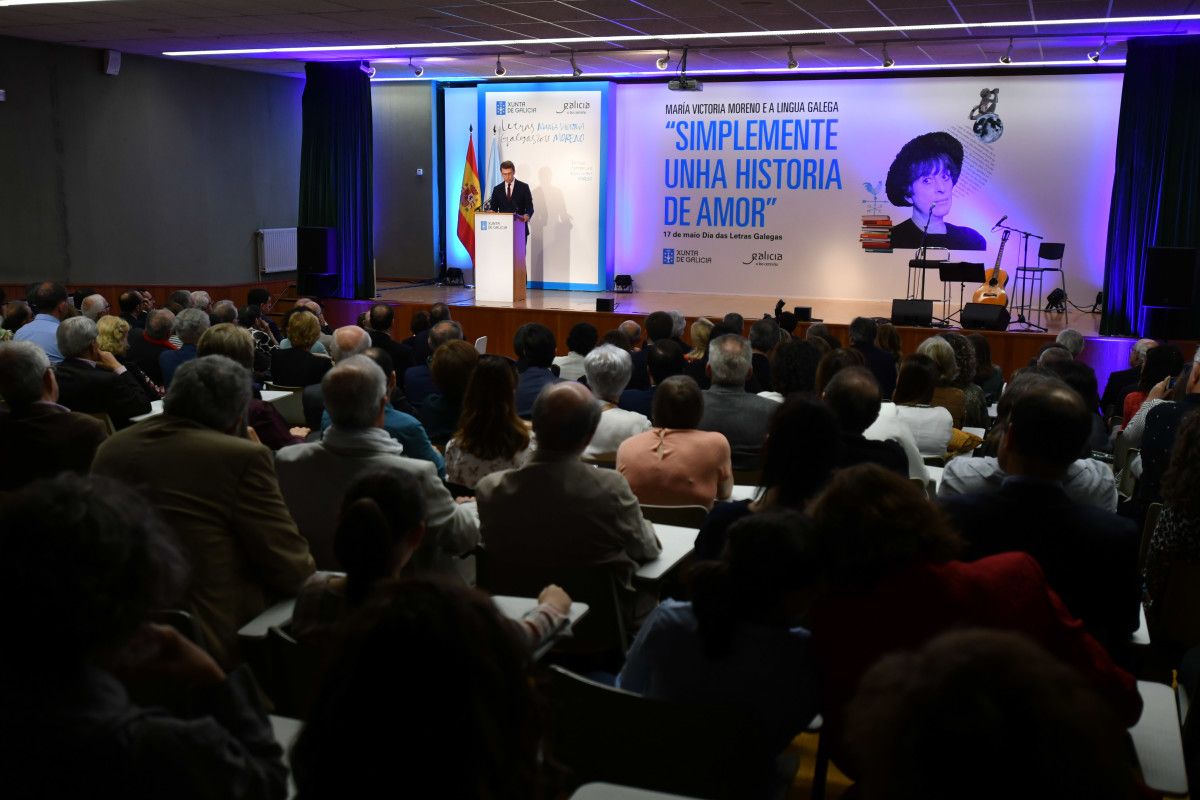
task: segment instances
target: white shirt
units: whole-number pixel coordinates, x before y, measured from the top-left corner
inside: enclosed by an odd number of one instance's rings
[[[863,432],[865,438],[877,441],[895,440],[904,449],[908,462],[910,478],[917,478],[927,482],[928,473],[912,432],[906,423],[892,413],[884,413],[883,407],[875,422]],[[886,404],[893,408],[894,404]]]
[[[1117,506],[1117,489],[1115,479],[1111,469],[1108,465],[1093,459],[1078,459],[1069,467],[1062,483],[1065,492],[1073,501],[1094,506],[1103,510],[1115,513]],[[997,457],[956,457],[947,462],[937,496],[942,497],[979,492],[989,492],[998,490],[1007,474],[1000,468]]]
[[[554,358],[552,363],[560,368],[559,375],[560,379],[567,381],[576,381],[585,374],[584,365],[584,356],[570,350],[567,355]]]
[[[613,456],[622,442],[631,437],[650,429],[651,424],[648,418],[640,413],[614,407],[608,407],[603,411],[596,431],[583,456],[587,458],[597,458],[603,456]]]
[[[896,405],[892,403],[884,403],[881,412],[881,416],[885,413],[891,413],[907,424],[914,437],[919,451],[924,455],[944,456],[952,435],[953,423],[952,415],[946,408],[939,406],[918,406]]]

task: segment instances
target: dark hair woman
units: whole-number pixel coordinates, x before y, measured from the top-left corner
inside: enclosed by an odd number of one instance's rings
[[[984,392],[985,402],[990,405],[997,402],[1004,386],[1004,377],[1002,369],[992,362],[990,343],[984,335],[979,333],[972,333],[966,337],[975,350],[976,360],[976,370],[973,380]]]
[[[1143,363],[1137,388],[1125,396],[1123,407],[1123,424],[1128,425],[1154,386],[1165,379],[1179,374],[1183,366],[1183,359],[1179,348],[1173,344],[1162,344],[1149,350]]]
[[[896,416],[907,424],[912,432],[918,448],[922,455],[943,456],[947,451],[953,432],[953,417],[948,409],[933,405],[933,397],[938,384],[938,369],[934,360],[923,354],[917,353],[906,357],[902,361],[893,398]]]
[[[511,362],[500,356],[485,355],[480,357],[468,383],[463,398],[458,430],[446,445],[445,457],[448,481],[473,488],[480,478],[497,471],[519,467],[526,463],[533,450],[529,426],[517,416],[515,405],[516,374]]]
[[[1200,414],[1193,413],[1185,418],[1177,433],[1169,465],[1163,477],[1162,490],[1163,507],[1154,529],[1148,548],[1145,569],[1146,592],[1151,601],[1163,593],[1172,564],[1180,562],[1191,563],[1200,562]]]

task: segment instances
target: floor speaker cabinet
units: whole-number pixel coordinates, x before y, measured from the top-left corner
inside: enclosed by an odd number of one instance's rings
[[[997,305],[978,303],[967,303],[963,308],[961,318],[961,328],[967,329],[1005,331],[1011,318],[1006,307]]]
[[[306,295],[326,296],[332,293],[331,284],[336,284],[338,275],[337,229],[329,227],[299,227],[297,233],[297,279],[299,294]]]
[[[1142,305],[1157,307],[1182,307],[1191,305],[1197,300],[1196,293],[1200,268],[1200,259],[1197,248],[1187,247],[1149,247],[1146,252],[1146,265],[1142,295]]]
[[[1195,307],[1143,307],[1142,337],[1160,340],[1183,340],[1200,338],[1200,310]]]
[[[598,297],[596,300],[596,312],[613,312],[615,309],[615,302],[613,298]]]
[[[895,299],[892,301],[891,320],[894,325],[931,327],[933,312],[933,300]]]

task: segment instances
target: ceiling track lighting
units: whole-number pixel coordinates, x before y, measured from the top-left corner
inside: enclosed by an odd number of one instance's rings
[[[792,45],[789,44],[787,54],[787,65],[788,69],[795,69],[799,66],[794,54]]]
[[[999,58],[999,63],[1007,65],[1013,63],[1012,55],[1014,47],[1014,39],[1010,38],[1007,49],[1004,55]]]
[[[413,72],[415,77],[420,78],[424,75],[424,67],[420,65],[413,65],[412,61],[412,57],[409,57],[408,64],[410,68]]]
[[[502,65],[501,60],[499,56],[497,56],[496,65],[494,73],[496,77],[501,77],[505,76],[507,71]]]
[[[668,50],[665,54],[656,59],[655,64],[656,68],[660,71],[664,71],[669,67],[670,61],[670,51]]]
[[[889,69],[895,65],[895,61],[890,57],[886,41],[883,45],[882,54],[882,66]]]
[[[1102,44],[1098,50],[1087,53],[1087,58],[1094,63],[1099,62],[1108,47],[1107,36],[1106,34],[1103,39]]]
[[[581,68],[577,65],[574,52],[571,52],[570,57],[570,62],[572,69],[572,73],[573,77],[577,78],[582,76],[583,72]]]

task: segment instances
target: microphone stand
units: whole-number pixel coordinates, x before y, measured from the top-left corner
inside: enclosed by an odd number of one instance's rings
[[[1021,295],[1019,304],[1017,308],[1017,319],[1009,323],[1007,327],[1015,325],[1024,325],[1023,331],[1035,330],[1041,332],[1046,332],[1047,328],[1038,324],[1033,323],[1026,319],[1024,312],[1032,307],[1028,295],[1031,290],[1027,280],[1021,282]],[[1023,246],[1021,263],[1018,267],[1018,272],[1027,271],[1029,238],[1044,240],[1043,236],[1027,231],[999,224],[998,228],[1019,234],[1023,237]]]
[[[927,260],[927,242],[928,230],[932,220],[932,211],[937,202],[936,200],[927,213],[927,220],[922,232],[922,237],[917,251],[918,255],[918,260],[923,262]],[[931,317],[931,327],[946,328],[951,327],[947,318]],[[927,270],[923,264],[921,271],[921,299],[925,301],[925,286]],[[945,313],[945,307],[942,312]]]

